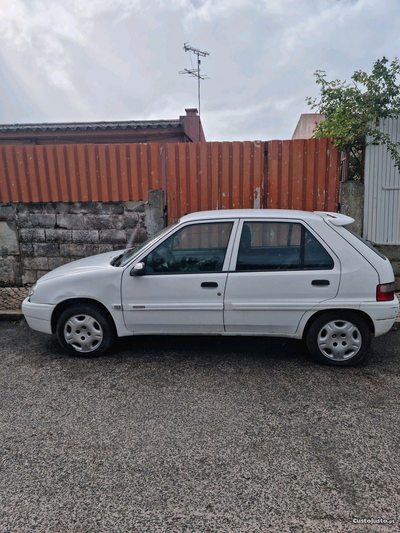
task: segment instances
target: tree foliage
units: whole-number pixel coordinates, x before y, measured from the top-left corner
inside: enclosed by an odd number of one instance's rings
[[[334,145],[351,154],[350,167],[351,177],[358,177],[362,176],[361,167],[361,155],[367,143],[385,145],[391,156],[396,167],[400,170],[400,155],[397,144],[392,141],[389,135],[382,133],[379,129],[379,119],[398,118],[400,115],[400,86],[399,82],[400,64],[397,57],[391,63],[384,57],[374,63],[371,74],[360,70],[354,72],[350,83],[338,80],[327,81],[325,71],[319,70],[315,72],[316,82],[320,87],[320,99],[308,97],[306,100],[312,109],[316,109],[325,115],[325,120],[319,123],[314,132],[314,137],[331,137],[335,138]]]

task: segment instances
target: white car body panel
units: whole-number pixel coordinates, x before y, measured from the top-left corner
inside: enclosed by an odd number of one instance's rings
[[[219,333],[224,332],[223,315],[223,295],[227,277],[227,273],[178,274],[169,276],[130,276],[128,268],[124,273],[122,282],[123,310],[127,329],[136,333]],[[202,288],[201,284],[205,282],[215,282],[218,286],[214,288]]]
[[[330,300],[335,297],[339,284],[340,275],[338,270],[322,275],[317,271],[309,272],[269,272],[229,273],[225,301],[225,326],[227,332],[246,331],[257,333],[282,334],[293,334],[297,331],[299,323],[303,314],[320,302],[324,301],[328,309]],[[329,287],[312,287],[311,280],[322,277],[331,281]]]
[[[111,269],[110,263],[113,258],[123,252],[121,251],[115,251],[113,252],[108,252],[73,261],[57,268],[51,271],[40,278],[40,282],[44,282],[59,277],[83,274],[88,272],[93,273],[107,269]]]

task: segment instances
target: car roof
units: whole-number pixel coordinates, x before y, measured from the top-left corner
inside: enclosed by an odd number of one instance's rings
[[[338,213],[326,212],[313,212],[297,210],[277,209],[220,209],[222,210],[203,211],[191,213],[183,216],[180,220],[183,222],[194,220],[221,219],[236,218],[242,218],[289,219],[297,219],[313,221],[325,219],[337,225],[345,225],[354,222],[352,218]]]

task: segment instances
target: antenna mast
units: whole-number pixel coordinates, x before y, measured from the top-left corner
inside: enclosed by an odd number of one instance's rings
[[[202,51],[189,45],[188,41],[187,43],[184,43],[184,52],[190,52],[194,53],[197,57],[197,68],[189,69],[185,69],[178,74],[188,74],[192,77],[197,78],[198,84],[198,100],[199,122],[199,139],[200,141],[201,121],[201,103],[200,84],[201,80],[210,79],[209,77],[200,74],[200,68],[201,62],[200,57],[205,57],[211,54],[205,51]]]

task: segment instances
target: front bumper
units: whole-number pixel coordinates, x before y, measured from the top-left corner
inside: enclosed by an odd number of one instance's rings
[[[33,329],[37,331],[45,333],[52,334],[51,323],[51,318],[55,305],[47,304],[42,304],[30,302],[27,297],[23,302],[22,307],[22,311],[29,326]]]

